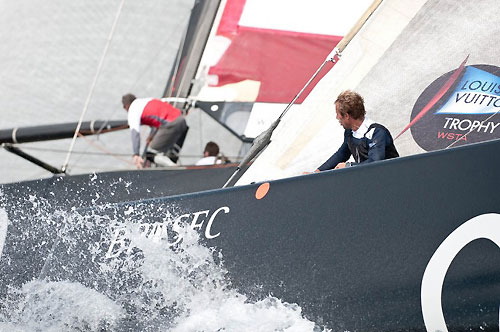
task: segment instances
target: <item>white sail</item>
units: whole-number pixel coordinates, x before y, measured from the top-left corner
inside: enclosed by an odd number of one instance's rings
[[[462,144],[497,138],[500,131],[497,127],[498,118],[494,117],[499,108],[494,104],[500,94],[497,50],[499,43],[499,28],[493,23],[496,19],[492,9],[496,6],[495,1],[487,0],[478,2],[434,1],[405,1],[385,0],[345,49],[340,60],[316,87],[304,102],[300,111],[293,109],[287,113],[279,127],[274,132],[271,143],[237,183],[242,184],[297,175],[314,170],[336,151],[343,139],[343,130],[335,118],[334,100],[342,90],[350,89],[358,92],[364,97],[368,117],[386,126],[394,136],[402,135],[394,141],[401,155],[408,155],[445,148],[452,144]],[[490,102],[486,111],[478,111],[477,104],[482,101],[484,106]],[[459,94],[467,79],[469,83],[479,81]],[[472,94],[481,88],[486,97],[473,97]],[[466,109],[457,108],[460,101]],[[463,138],[471,128],[475,130]],[[476,114],[468,116],[469,111]]]

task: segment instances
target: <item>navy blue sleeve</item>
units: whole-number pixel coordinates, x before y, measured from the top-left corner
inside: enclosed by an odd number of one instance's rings
[[[317,169],[321,171],[333,169],[337,166],[338,163],[345,162],[348,160],[351,155],[351,151],[349,149],[347,142],[347,130],[344,134],[344,141],[343,143],[336,153],[332,155],[329,159]]]
[[[391,143],[391,139],[389,136],[388,131],[383,129],[384,128],[377,127],[374,131],[371,141],[369,142],[368,159],[367,159],[361,163],[368,163],[385,159],[386,146]]]

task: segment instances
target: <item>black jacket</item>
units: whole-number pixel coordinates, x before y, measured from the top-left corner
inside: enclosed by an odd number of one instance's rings
[[[356,162],[353,165],[398,157],[399,155],[396,149],[391,135],[387,128],[377,123],[373,123],[369,127],[363,138],[360,139],[353,137],[352,130],[346,129],[344,133],[344,142],[335,154],[334,154],[324,163],[318,168],[321,171],[332,169],[339,163],[347,161],[352,154]],[[367,138],[366,135],[372,128],[375,128],[371,139]]]

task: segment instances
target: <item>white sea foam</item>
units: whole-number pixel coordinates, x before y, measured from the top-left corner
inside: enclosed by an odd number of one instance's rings
[[[57,332],[69,330],[78,331],[89,331],[112,330],[118,318],[122,317],[122,307],[111,300],[104,295],[80,284],[67,281],[51,282],[35,280],[24,284],[20,290],[10,291],[10,305],[6,323],[0,323],[0,328],[8,327],[12,330]]]
[[[184,317],[172,331],[176,332],[191,331],[240,331],[244,332],[263,331],[281,331],[292,332],[315,331],[315,324],[302,317],[300,307],[285,303],[273,297],[269,297],[263,300],[253,303],[247,302],[245,296],[239,296],[235,294],[215,303],[207,303],[211,305],[217,304],[217,307],[203,306],[205,303],[198,303],[196,307],[188,317]]]
[[[0,302],[0,330],[30,331],[171,331],[175,332],[206,331],[301,331],[319,331],[323,329],[304,317],[298,305],[286,303],[272,296],[265,297],[258,301],[251,301],[233,287],[224,267],[222,254],[201,244],[199,233],[187,225],[176,225],[176,233],[182,240],[175,246],[161,237],[149,236],[142,226],[147,220],[147,215],[159,212],[158,206],[152,206],[146,214],[139,208],[123,207],[129,214],[117,213],[113,216],[95,214],[83,217],[76,213],[68,215],[59,212],[51,216],[41,214],[46,202],[30,197],[29,201],[36,210],[35,216],[36,222],[43,225],[53,225],[58,222],[59,241],[51,246],[53,255],[48,258],[38,279],[25,283],[22,287],[10,289],[7,298]],[[110,238],[117,227],[128,227],[129,244],[133,249],[111,258],[105,258]],[[104,230],[97,241],[90,241],[80,234]]]
[[[6,237],[8,228],[8,216],[6,211],[2,208],[0,208],[0,258],[2,255],[2,253],[5,242]],[[1,191],[0,194],[1,196]]]

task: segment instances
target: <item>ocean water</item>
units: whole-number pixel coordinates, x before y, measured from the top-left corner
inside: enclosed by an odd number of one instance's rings
[[[20,282],[14,277],[0,302],[0,331],[27,331],[254,331],[327,331],[325,328],[305,318],[299,306],[269,295],[253,302],[233,286],[224,265],[224,255],[216,249],[203,245],[199,233],[180,221],[176,207],[172,206],[164,217],[165,224],[149,224],[146,215],[130,206],[113,215],[114,206],[106,206],[89,214],[82,214],[78,211],[54,210],[49,202],[32,195],[27,198],[22,212],[8,216],[9,204],[17,204],[0,199],[3,207],[0,211],[0,248],[4,249],[0,262],[8,265],[15,264],[15,254],[3,243],[10,238],[6,231],[16,232],[17,218],[33,221],[32,229],[21,229],[17,239],[29,240],[55,231],[57,240],[43,239],[35,241],[38,251],[48,253],[38,266],[32,277]],[[21,268],[28,272],[32,268],[29,264]]]
[[[96,0],[47,0],[42,3],[36,0],[2,0],[0,9],[0,130],[35,126],[77,122],[84,112],[87,98],[89,103],[83,116],[83,121],[102,120],[125,120],[127,116],[121,105],[122,94],[133,93],[139,97],[162,97],[167,84],[184,31],[189,21],[194,0],[160,0],[126,1],[120,13],[121,0],[100,1]],[[68,175],[135,168],[131,158],[132,148],[129,130],[124,130],[90,137],[77,139],[69,160]],[[182,164],[192,164],[200,158],[206,142],[211,140],[219,142],[222,151],[229,156],[237,155],[241,142],[215,124],[209,116],[194,110],[187,120],[191,129],[183,148]],[[0,148],[0,183],[6,183],[51,177],[51,173],[5,150]],[[71,145],[71,139],[19,144],[17,148],[59,169],[64,164]],[[116,16],[117,23],[100,71],[97,70]],[[143,135],[145,139],[149,129],[145,127]],[[97,76],[93,92],[91,87]]]
[[[146,0],[139,3],[126,1],[119,14],[120,0],[99,1],[95,0],[77,0],[71,1],[49,0],[42,3],[32,0],[22,1],[7,0],[1,2],[0,21],[0,129],[77,122],[82,114],[89,94],[90,101],[83,120],[126,120],[126,114],[121,105],[121,95],[131,92],[138,96],[159,97],[165,88],[176,53],[193,4],[193,0]],[[123,169],[130,168],[130,140],[128,131],[103,135],[99,138],[78,139],[69,163],[70,174],[89,173],[95,170]],[[0,183],[50,177],[50,173],[0,148],[0,156],[4,162],[0,166]],[[21,144],[19,148],[51,165],[58,168],[63,165],[71,144],[71,139],[61,141]],[[99,74],[98,65],[103,54],[114,20],[118,16],[117,24]],[[96,74],[98,79],[91,95],[91,87]]]

